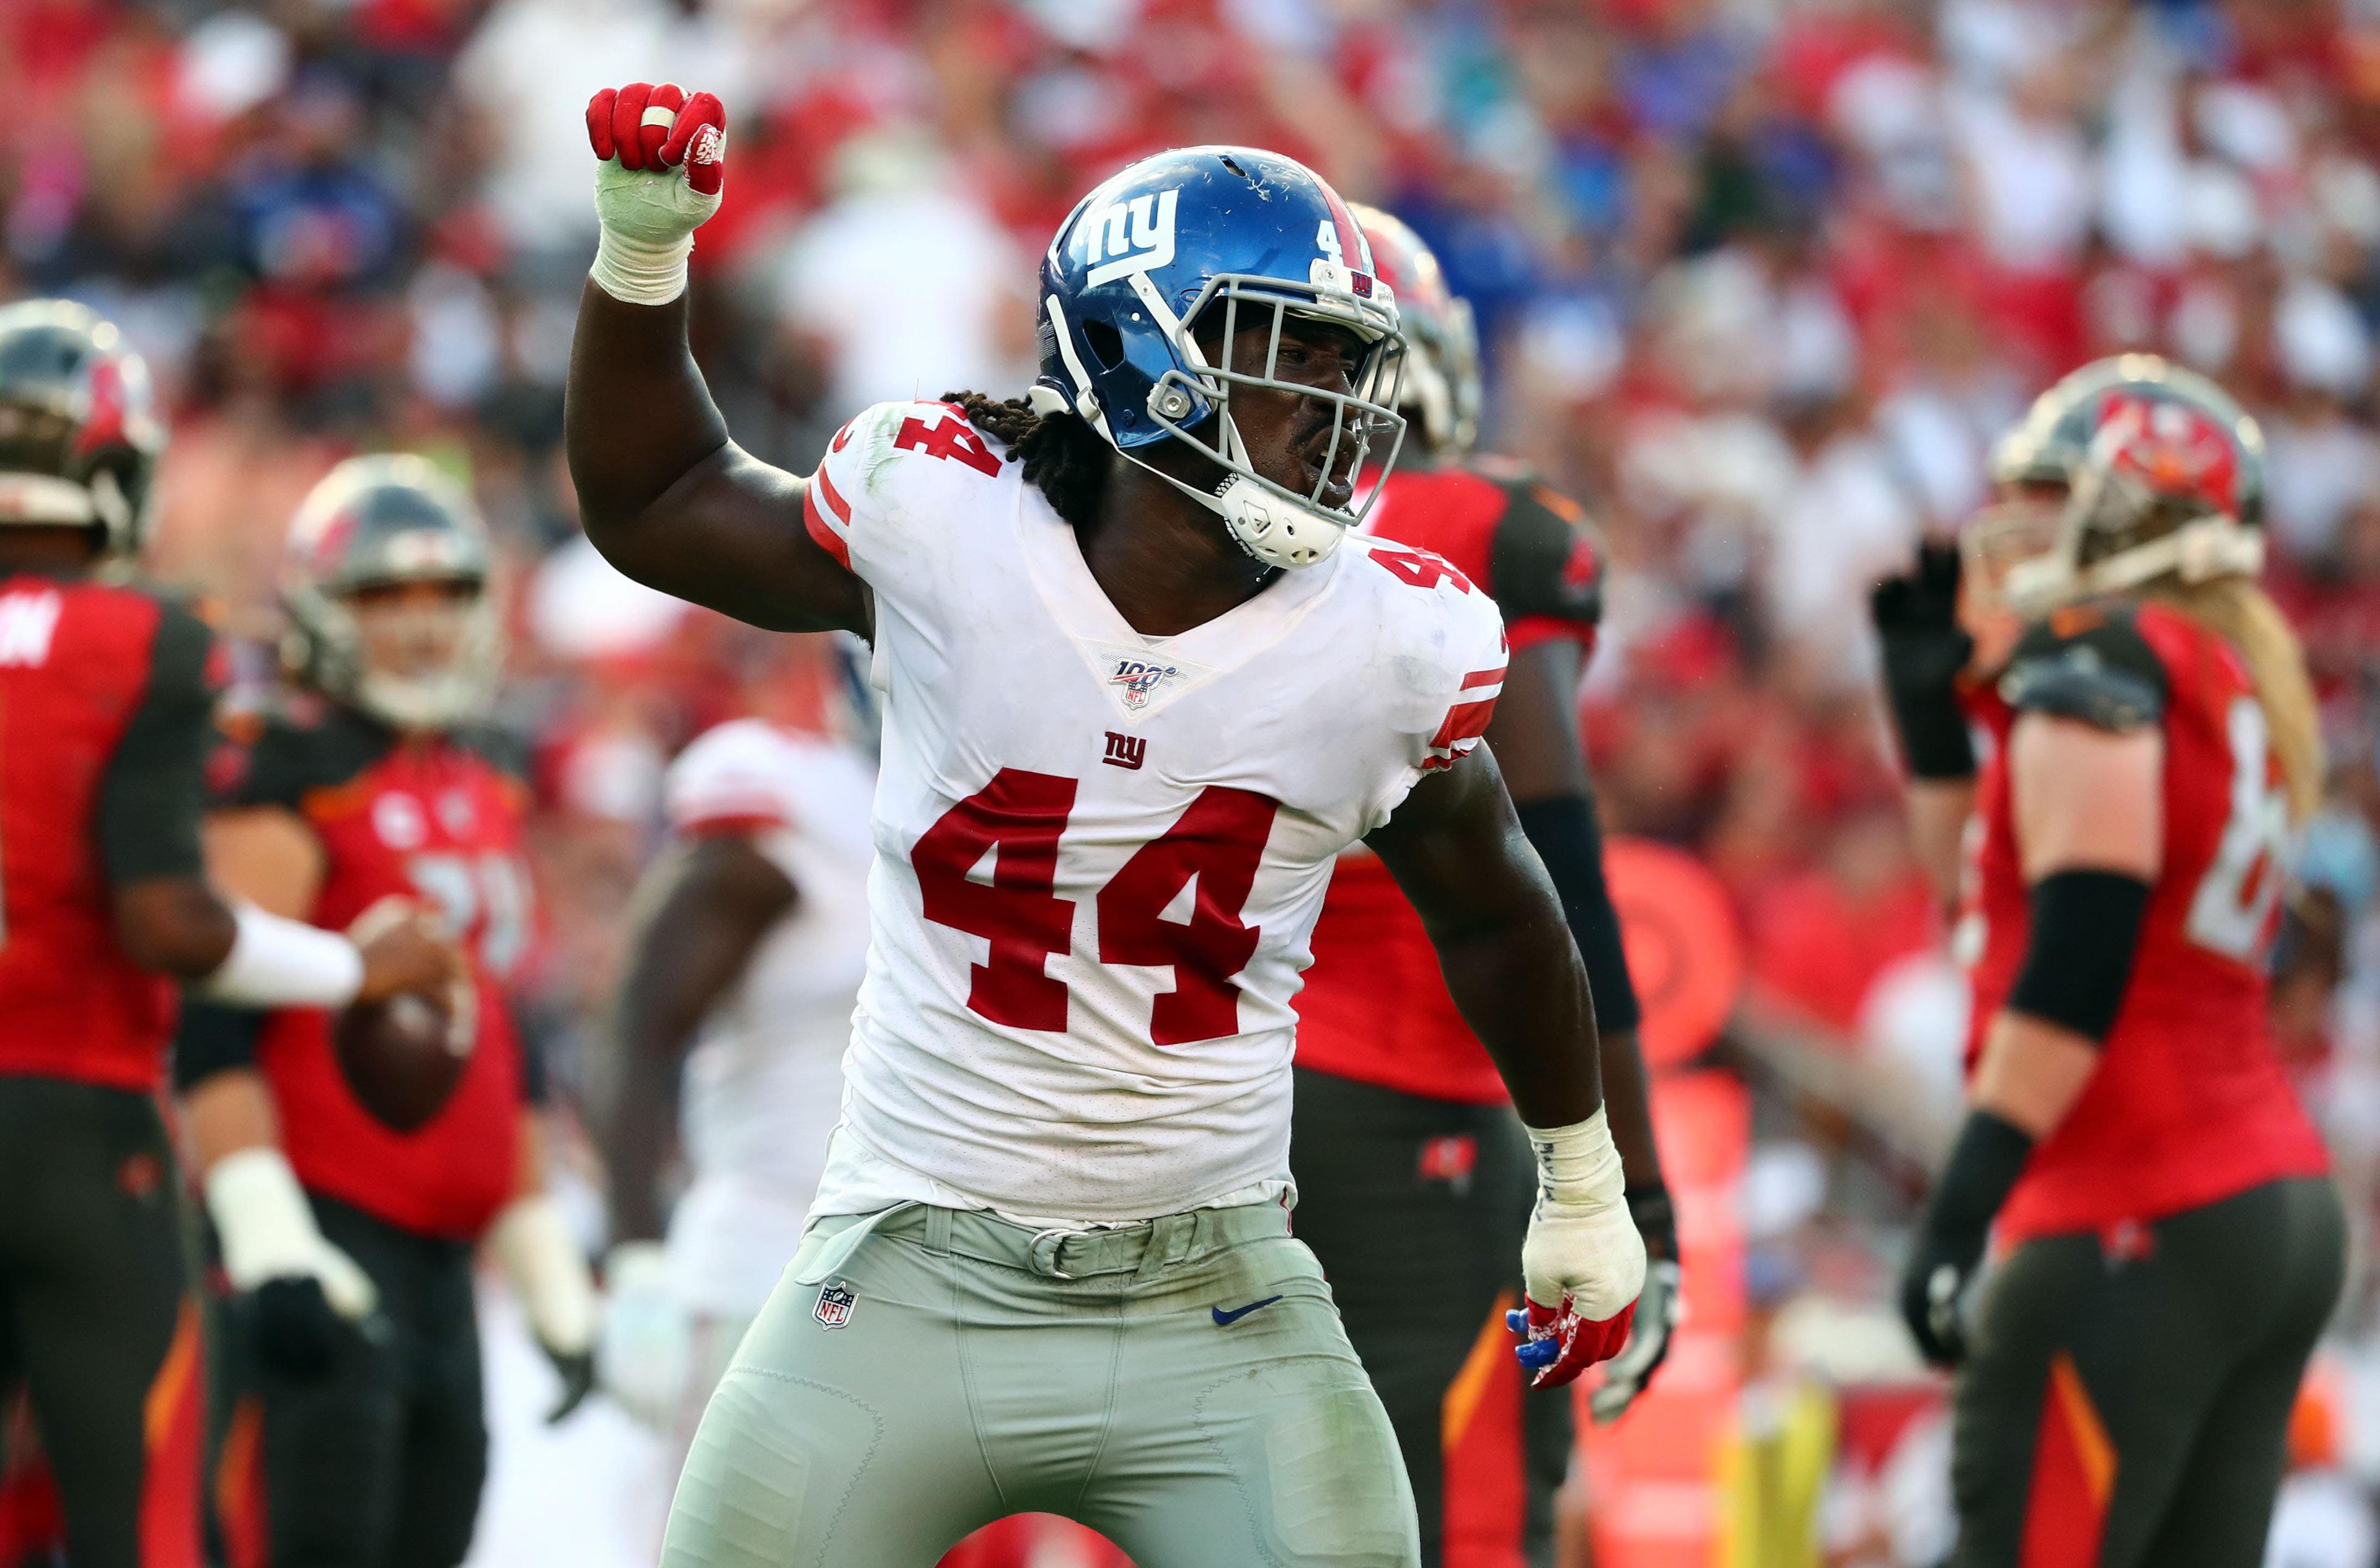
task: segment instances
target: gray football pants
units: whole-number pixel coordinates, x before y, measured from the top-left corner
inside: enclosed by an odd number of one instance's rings
[[[908,1204],[873,1216],[818,1222],[744,1342],[702,1418],[672,1509],[662,1568],[926,1568],[977,1526],[1015,1512],[1059,1513],[1102,1531],[1145,1568],[1417,1568],[1414,1504],[1390,1423],[1345,1336],[1318,1266],[1273,1205],[1194,1211],[1121,1230],[1039,1234],[984,1213]]]

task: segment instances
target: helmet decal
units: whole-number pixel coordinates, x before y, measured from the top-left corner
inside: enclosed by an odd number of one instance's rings
[[[1145,273],[1171,265],[1174,258],[1179,189],[1170,188],[1159,193],[1143,193],[1125,202],[1111,203],[1087,211],[1076,231],[1085,248],[1084,261],[1093,263],[1086,277],[1091,287],[1134,273]]]
[[[2137,479],[2161,497],[2204,501],[2224,512],[2237,514],[2239,484],[2239,459],[2231,437],[2203,410],[2175,401],[2149,400],[2121,389],[2111,391],[2101,403],[2094,445],[2117,470]]]

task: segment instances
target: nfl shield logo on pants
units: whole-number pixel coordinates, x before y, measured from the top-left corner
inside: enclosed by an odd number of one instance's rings
[[[842,1327],[850,1321],[856,1300],[856,1292],[841,1280],[831,1280],[822,1286],[814,1311],[815,1319],[831,1330]]]

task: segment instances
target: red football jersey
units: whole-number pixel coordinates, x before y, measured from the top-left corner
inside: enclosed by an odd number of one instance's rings
[[[411,1133],[395,1132],[364,1111],[346,1084],[331,1046],[327,1011],[287,1008],[268,1017],[256,1053],[280,1107],[285,1149],[302,1184],[419,1234],[475,1239],[514,1193],[524,1090],[522,1047],[504,991],[528,942],[534,905],[523,855],[526,793],[516,778],[470,747],[447,737],[406,744],[352,713],[334,711],[310,727],[275,721],[255,746],[230,800],[235,804],[284,804],[298,811],[315,831],[326,853],[325,875],[311,918],[325,929],[343,929],[382,898],[401,894],[438,907],[463,939],[477,973],[478,1026],[470,1059],[450,1100],[428,1124]]]
[[[1433,946],[1410,904],[1379,860],[1359,844],[1341,856],[1311,942],[1314,960],[1298,1000],[1298,1065],[1428,1098],[1491,1104],[1506,1098],[1501,1077],[1446,991]],[[1495,599],[1505,618],[1508,642],[1514,651],[1556,638],[1568,638],[1591,650],[1600,612],[1601,558],[1575,504],[1518,469],[1491,468],[1484,465],[1393,471],[1366,526],[1368,532],[1437,553]]]
[[[2152,602],[2130,615],[2132,627],[2165,672],[2162,869],[2147,907],[2132,974],[2097,1068],[2069,1116],[2036,1148],[1998,1219],[2004,1241],[2145,1222],[2218,1200],[2267,1181],[2326,1170],[2325,1149],[2274,1052],[2265,965],[2278,919],[2288,808],[2249,672],[2230,644],[2180,613]],[[1994,694],[1981,699],[1976,711],[1997,743],[1980,772],[1976,810],[1984,829],[1970,872],[1960,941],[1973,962],[1974,1004],[1969,1047],[1970,1064],[2021,969],[2028,941],[2029,902],[2013,831],[2005,742],[2016,714]],[[2121,634],[2120,612],[2079,606],[2051,620],[2057,637]]]
[[[177,1011],[174,982],[134,965],[115,936],[109,889],[113,881],[199,871],[199,784],[212,692],[206,673],[210,638],[183,608],[137,589],[28,573],[0,579],[0,1074],[50,1076],[143,1091],[156,1088]],[[188,798],[176,811],[158,810],[156,790],[176,788],[171,773],[183,776]]]

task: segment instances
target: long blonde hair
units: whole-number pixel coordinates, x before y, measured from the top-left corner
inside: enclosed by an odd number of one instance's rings
[[[2298,638],[2281,610],[2252,578],[2227,575],[2191,584],[2169,578],[2143,587],[2143,596],[2165,602],[2231,643],[2247,664],[2284,777],[2293,821],[2302,823],[2318,808],[2325,787],[2325,764],[2317,703]]]

